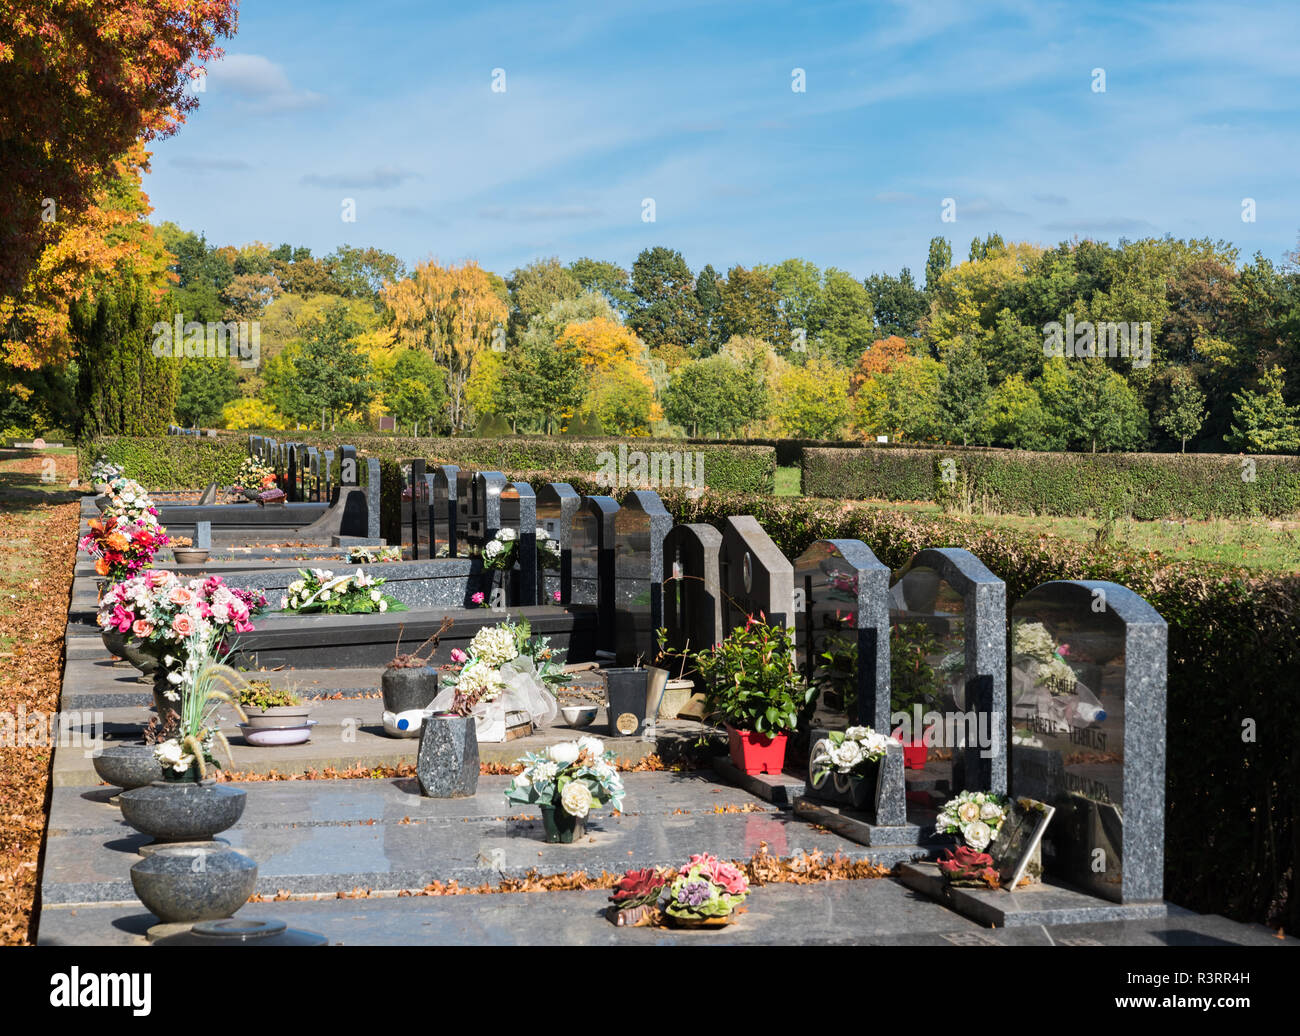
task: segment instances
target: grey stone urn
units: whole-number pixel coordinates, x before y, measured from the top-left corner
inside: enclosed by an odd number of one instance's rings
[[[152,683],[154,674],[159,667],[159,660],[156,654],[144,649],[140,642],[131,637],[126,637],[123,644],[125,658],[142,674],[139,683]]]
[[[101,639],[107,651],[116,659],[126,661],[125,646],[127,637],[115,629],[103,629],[101,633]]]
[[[258,868],[253,860],[233,850],[204,847],[173,847],[160,849],[131,867],[131,878],[136,894],[147,909],[166,923],[192,922],[227,918],[245,904],[255,890]]]
[[[438,669],[430,666],[385,668],[381,677],[381,689],[385,710],[394,713],[427,709],[438,693],[439,681]]]
[[[120,799],[122,817],[127,824],[161,842],[208,841],[237,822],[245,809],[246,794],[244,790],[207,779],[199,782],[154,781],[147,785],[123,793]]]
[[[422,794],[427,797],[452,798],[472,797],[476,792],[480,766],[475,722],[473,718],[443,713],[427,713],[423,720],[417,763],[417,776]]]
[[[146,786],[155,781],[161,781],[163,777],[162,769],[154,754],[154,746],[141,743],[118,743],[105,746],[92,760],[95,771],[101,779],[126,791]]]

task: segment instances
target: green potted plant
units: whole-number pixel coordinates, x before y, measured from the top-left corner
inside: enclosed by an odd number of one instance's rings
[[[311,707],[305,704],[299,696],[286,689],[276,689],[267,680],[251,680],[241,688],[239,703],[247,717],[247,726],[252,729],[268,729],[303,726],[307,724]]]
[[[769,624],[761,614],[734,629],[720,644],[691,656],[705,684],[708,713],[721,719],[729,730],[731,760],[746,773],[779,773],[783,769],[787,735],[797,728],[800,714],[815,693],[797,668],[794,631],[783,625]]]

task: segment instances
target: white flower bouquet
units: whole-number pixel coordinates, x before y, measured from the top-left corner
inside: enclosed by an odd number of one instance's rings
[[[488,706],[497,706],[493,711],[527,712],[536,726],[549,725],[558,713],[558,704],[551,688],[569,683],[570,677],[563,671],[560,653],[549,646],[548,638],[532,637],[530,623],[507,620],[498,625],[481,628],[470,642],[467,652],[452,650],[452,665],[442,668],[441,689],[431,708],[488,719]]]
[[[512,781],[505,793],[508,802],[519,805],[537,805],[557,808],[574,817],[585,818],[591,810],[607,805],[620,810],[625,790],[615,765],[615,757],[598,738],[586,736],[574,741],[558,743],[539,753],[527,753],[520,761],[525,768]]]
[[[512,528],[503,528],[483,547],[482,556],[484,567],[491,570],[507,571],[513,568],[519,557],[519,532]],[[535,535],[538,563],[541,568],[559,570],[561,557],[559,543],[551,537],[543,527],[538,526],[535,530]]]
[[[983,852],[997,837],[1000,829],[1007,816],[1009,802],[1008,797],[992,793],[964,791],[946,802],[936,821],[936,832],[940,834],[960,834],[967,846],[977,852]]]
[[[281,601],[282,611],[296,613],[361,614],[407,610],[406,606],[380,589],[386,580],[368,575],[359,567],[355,573],[335,576],[332,571],[316,569],[299,571],[301,578],[290,583]]]
[[[866,726],[853,726],[842,732],[834,731],[814,745],[812,756],[813,770],[816,780],[820,782],[832,773],[864,777],[870,764],[878,761],[885,755],[890,741],[889,737]]]

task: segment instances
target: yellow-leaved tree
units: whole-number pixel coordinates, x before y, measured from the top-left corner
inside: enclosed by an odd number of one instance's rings
[[[385,285],[380,295],[393,314],[393,328],[401,346],[429,351],[437,363],[446,369],[452,428],[458,430],[467,425],[469,414],[465,391],[477,355],[492,347],[494,336],[503,336],[508,310],[497,279],[472,261],[444,267],[431,260],[416,267],[409,277]]]
[[[574,352],[588,377],[582,410],[598,418],[606,431],[638,435],[648,434],[649,423],[662,419],[662,408],[655,398],[655,386],[650,372],[648,349],[632,330],[604,317],[568,324],[556,339],[556,347]]]

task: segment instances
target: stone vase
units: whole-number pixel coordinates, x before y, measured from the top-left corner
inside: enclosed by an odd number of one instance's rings
[[[255,889],[258,871],[257,863],[234,850],[205,847],[172,847],[161,849],[131,866],[131,878],[136,894],[147,909],[166,923],[182,923],[227,918],[245,904]]]
[[[422,726],[417,764],[417,776],[422,794],[428,797],[451,798],[472,797],[476,792],[480,768],[476,724],[473,717],[434,713],[426,715]]]
[[[101,633],[101,639],[107,651],[117,660],[126,661],[125,646],[127,639],[125,635],[114,629],[104,629]]]
[[[124,656],[128,662],[141,672],[141,683],[152,683],[154,674],[159,667],[159,658],[155,653],[143,647],[142,643],[131,636],[124,639]]]
[[[100,778],[110,784],[129,791],[163,779],[163,771],[154,754],[154,746],[141,743],[120,743],[106,746],[92,760],[95,771]]]
[[[244,790],[207,779],[199,782],[154,781],[148,785],[125,792],[121,797],[122,817],[127,824],[161,842],[178,841],[210,841],[215,835],[237,823],[245,808],[246,794]]]
[[[381,677],[381,689],[385,711],[396,713],[427,709],[438,693],[439,681],[438,669],[430,666],[416,667],[385,667]]]

